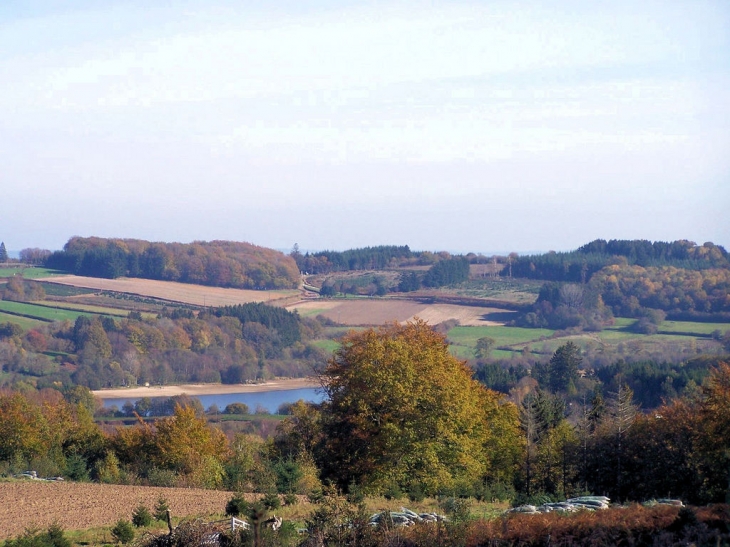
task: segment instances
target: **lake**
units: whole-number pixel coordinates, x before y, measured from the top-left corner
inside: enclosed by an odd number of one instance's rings
[[[292,403],[302,399],[307,402],[318,403],[324,401],[324,394],[320,388],[302,388],[298,389],[250,393],[236,393],[201,395],[195,396],[201,403],[206,410],[215,404],[222,412],[227,405],[234,403],[245,403],[249,408],[252,414],[259,405],[271,413],[275,413],[280,405],[284,403]],[[126,398],[103,399],[104,407],[109,408],[115,405],[119,410],[128,401],[133,404],[141,398]],[[163,400],[170,397],[158,397]]]

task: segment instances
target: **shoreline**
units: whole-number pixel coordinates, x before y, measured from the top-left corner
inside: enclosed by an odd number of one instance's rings
[[[141,386],[130,388],[117,388],[92,391],[93,395],[103,400],[110,399],[154,397],[169,397],[184,394],[192,396],[203,395],[218,395],[236,393],[256,393],[272,391],[279,391],[321,387],[319,381],[314,378],[293,378],[272,380],[258,384],[194,384],[153,386],[147,387]]]

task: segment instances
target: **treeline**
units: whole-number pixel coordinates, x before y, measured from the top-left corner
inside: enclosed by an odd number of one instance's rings
[[[468,280],[469,274],[469,260],[464,257],[459,256],[455,257],[442,258],[434,264],[425,272],[411,270],[403,271],[399,274],[397,284],[387,281],[383,275],[368,273],[357,276],[334,276],[323,283],[319,293],[323,296],[332,296],[339,293],[344,294],[374,295],[381,296],[385,295],[389,292],[410,292],[418,290],[424,287],[433,288],[458,284]]]
[[[612,265],[604,268],[594,274],[588,283],[548,282],[544,284],[532,309],[515,322],[516,325],[528,327],[546,327],[554,329],[579,329],[597,331],[613,323],[613,316],[639,318],[634,330],[647,334],[656,333],[665,318],[676,320],[730,322],[730,268],[714,268],[702,270],[690,270],[671,267],[650,267]]]
[[[610,265],[623,265],[649,267],[671,267],[689,270],[703,270],[713,268],[730,268],[727,251],[721,246],[708,242],[700,246],[693,242],[685,240],[670,242],[652,242],[645,240],[613,240],[607,241],[599,239],[585,245],[574,251],[566,252],[551,252],[539,255],[529,255],[518,257],[511,263],[511,276],[567,282],[587,282],[593,274]],[[504,269],[500,275],[510,275],[510,269]]]
[[[283,346],[288,347],[301,340],[301,324],[299,315],[283,308],[270,306],[263,303],[248,303],[240,305],[220,307],[214,310],[214,314],[218,317],[236,317],[244,327],[248,323],[256,323],[276,332]]]
[[[322,332],[317,320],[300,318],[297,314],[262,304],[246,305],[196,314],[175,310],[163,313],[159,318],[145,319],[136,311],[123,319],[79,316],[75,322],[50,323],[25,332],[0,326],[0,358],[4,385],[30,385],[41,387],[56,385],[81,385],[92,389],[127,385],[201,382],[208,383],[239,383],[278,376],[304,376],[310,374],[313,367],[326,361],[326,353],[308,343]]]
[[[197,242],[188,244],[151,242],[131,239],[115,239],[74,237],[67,242],[63,250],[52,253],[44,262],[47,267],[92,277],[115,278],[123,276],[246,289],[290,289],[298,286],[299,274],[295,261],[290,257],[277,251],[242,242],[223,241]]]
[[[659,309],[676,316],[692,320],[704,320],[713,319],[723,321],[730,319],[730,268],[715,268],[699,270],[682,269],[670,266],[660,267],[624,266],[615,265],[604,268],[591,279],[590,285],[599,292],[605,304],[611,307],[616,315],[635,317],[641,316],[641,308]]]
[[[310,274],[319,274],[340,271],[365,270],[380,270],[391,267],[397,267],[404,260],[410,260],[417,256],[406,246],[379,246],[354,249],[343,251],[324,251],[301,254],[296,247],[291,254],[295,261],[300,271]]]

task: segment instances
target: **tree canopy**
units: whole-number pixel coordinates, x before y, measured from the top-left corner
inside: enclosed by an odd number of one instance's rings
[[[92,277],[113,278],[123,276],[184,282],[215,286],[254,289],[279,289],[296,287],[299,281],[299,272],[294,260],[281,252],[243,242],[220,241],[194,242],[189,244],[152,242],[132,239],[109,239],[94,237],[88,238],[74,237],[67,242],[62,251],[55,252],[46,259],[46,266]]]
[[[469,368],[449,353],[446,339],[420,319],[405,325],[394,324],[347,335],[324,371],[323,384],[329,399],[323,409],[323,426],[326,442],[326,461],[322,462],[324,474],[344,487],[354,483],[376,492],[395,487],[403,491],[420,490],[427,493],[463,488],[473,483],[491,479],[511,477],[520,447],[516,407],[475,381]]]

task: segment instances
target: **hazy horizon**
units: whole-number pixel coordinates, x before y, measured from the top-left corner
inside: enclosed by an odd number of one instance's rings
[[[730,4],[719,0],[618,2],[537,0],[478,2],[404,0],[390,3],[310,0],[268,6],[250,2],[186,0],[163,6],[135,0],[7,1],[0,6],[0,138],[0,239],[10,251],[30,247],[58,249],[73,235],[146,239],[152,241],[236,240],[277,249],[344,249],[385,244],[408,244],[413,250],[491,252],[569,251],[594,239],[688,240],[730,245]]]

